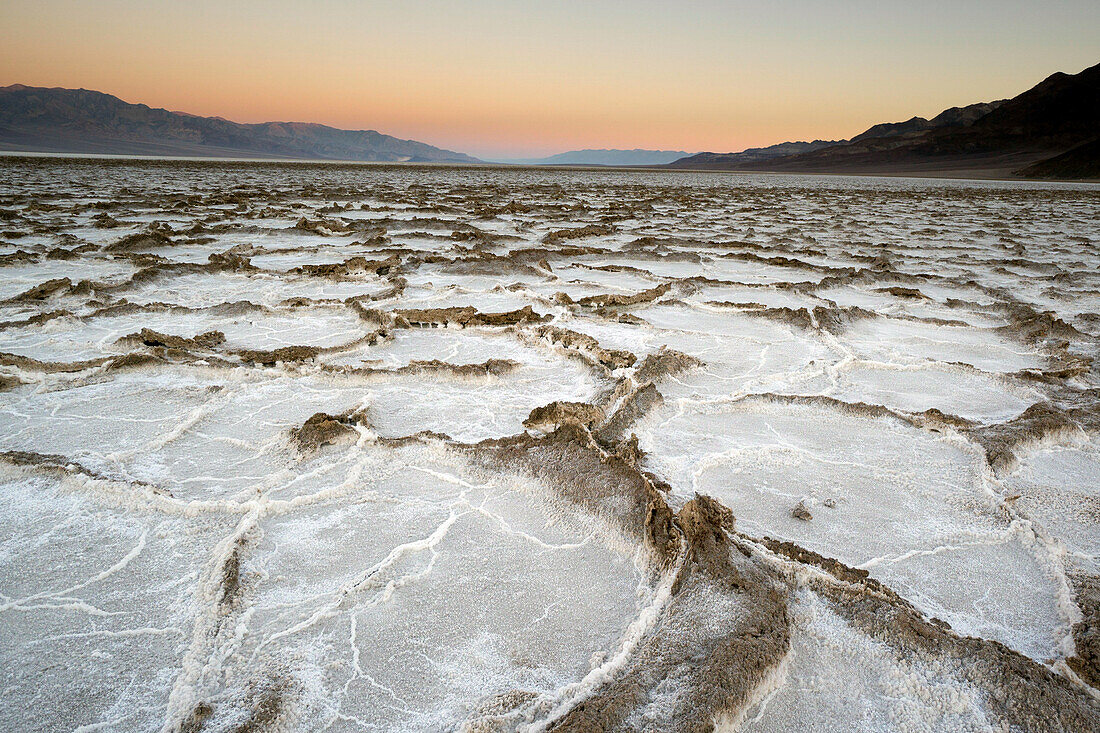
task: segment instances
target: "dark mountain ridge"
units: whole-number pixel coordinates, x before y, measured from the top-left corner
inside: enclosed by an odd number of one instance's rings
[[[808,152],[833,145],[844,141],[832,141],[817,140],[810,142],[801,141],[795,142],[786,142],[771,146],[758,148],[750,148],[738,153],[720,153],[704,152],[674,161],[670,166],[680,168],[707,167],[712,166],[718,167],[734,163],[745,163],[763,161],[800,153]]]
[[[930,120],[916,116],[904,122],[894,123],[880,123],[844,142],[851,143],[873,138],[896,137],[912,133],[919,133],[928,130],[951,127],[966,127],[1003,104],[1008,100],[999,100],[991,103],[978,103],[962,107],[955,107],[945,110]]]
[[[280,122],[240,124],[217,117],[203,117],[125,102],[109,94],[81,89],[30,87],[18,84],[0,88],[0,150],[18,151],[189,156],[254,157],[344,160],[382,162],[444,162],[477,163],[476,158],[411,140],[404,140],[371,130],[350,131],[312,123]]]
[[[810,142],[786,142],[767,147],[747,149],[738,153],[701,153],[675,161],[671,167],[681,168],[702,167],[724,168],[737,164],[758,163],[817,151],[835,146],[876,138],[894,138],[908,136],[941,127],[967,125],[1002,104],[1005,100],[995,102],[974,104],[964,107],[954,107],[946,110],[930,120],[917,116],[903,122],[878,124],[848,140],[817,140]]]
[[[709,154],[705,160],[697,156],[674,162],[671,167],[815,173],[925,173],[1003,176],[1100,178],[1093,142],[1100,138],[1100,64],[1073,75],[1057,72],[1036,86],[1011,99],[948,109],[931,120],[915,117],[904,122],[875,125],[852,139],[768,159],[745,160],[741,154]]]

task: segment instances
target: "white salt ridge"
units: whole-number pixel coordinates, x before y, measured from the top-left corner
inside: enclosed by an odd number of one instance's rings
[[[0,330],[0,350],[41,360],[66,362],[86,360],[123,353],[132,347],[116,342],[122,337],[137,333],[146,328],[159,333],[188,338],[210,331],[221,331],[226,337],[225,347],[268,350],[297,345],[331,347],[349,343],[366,334],[371,328],[352,311],[341,305],[323,307],[300,307],[273,312],[254,311],[228,316],[216,312],[155,310],[117,315],[90,316],[80,319],[65,317],[54,319],[42,325]]]

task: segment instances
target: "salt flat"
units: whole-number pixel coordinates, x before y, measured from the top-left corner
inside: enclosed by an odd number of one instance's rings
[[[39,731],[511,731],[1100,730],[1100,370],[1100,186],[667,172],[0,158],[0,721],[5,729]]]

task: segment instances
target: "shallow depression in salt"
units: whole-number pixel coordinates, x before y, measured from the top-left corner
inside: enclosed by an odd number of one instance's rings
[[[981,457],[959,440],[932,435],[890,419],[859,417],[834,411],[756,401],[699,405],[685,399],[668,402],[638,425],[639,442],[653,471],[669,479],[676,493],[686,498],[697,492],[714,496],[732,509],[742,528],[754,535],[788,539],[817,552],[866,569],[933,616],[946,620],[963,633],[993,637],[1024,653],[1044,658],[1055,653],[1069,631],[1058,602],[1059,588],[1054,563],[1028,529],[1000,514],[989,494]],[[813,517],[808,521],[791,515],[800,501]]]
[[[582,676],[611,653],[647,596],[631,557],[608,544],[607,532],[597,522],[563,512],[539,496],[546,490],[525,479],[469,476],[458,461],[437,450],[412,448],[360,478],[360,489],[336,501],[321,502],[261,522],[244,574],[258,580],[249,592],[248,633],[227,676],[236,679],[221,695],[245,694],[250,684],[273,684],[261,675],[289,678],[288,689],[340,730],[444,729],[477,713],[477,700],[522,689],[525,696],[545,695]]]
[[[0,550],[0,566],[5,578],[0,604],[7,628],[0,641],[5,695],[19,697],[28,710],[50,710],[50,715],[10,718],[11,729],[38,730],[75,729],[99,719],[113,729],[148,730],[161,718],[197,615],[203,611],[195,594],[199,579],[217,542],[234,527],[233,517],[216,514],[165,514],[108,486],[98,489],[82,481],[28,477],[6,468],[0,476],[0,522],[4,537]]]
[[[220,331],[230,347],[270,350],[295,345],[330,347],[353,341],[367,333],[368,328],[349,308],[337,305],[275,309],[224,307],[195,310],[179,309],[141,310],[134,312],[124,306],[117,315],[109,312],[94,316],[57,318],[39,327],[8,328],[0,332],[0,350],[46,361],[72,362],[93,359],[124,352],[126,347],[117,343],[123,337],[138,334],[143,329],[190,338],[205,332]]]
[[[866,637],[835,613],[823,600],[805,591],[794,606],[792,651],[782,682],[758,705],[749,711],[743,731],[797,733],[834,731],[838,720],[846,721],[856,730],[904,730],[981,731],[993,729],[983,710],[982,691],[965,681],[957,663],[948,665],[900,655],[888,646]]]
[[[247,275],[235,273],[203,273],[156,279],[147,284],[139,284],[123,296],[128,300],[137,304],[166,303],[194,308],[199,308],[240,301],[246,301],[268,306],[275,306],[294,298],[305,298],[317,300],[341,300],[353,297],[372,296],[386,291],[386,283],[376,278],[367,277],[360,281],[332,282],[293,276],[282,277],[274,274],[261,274]]]

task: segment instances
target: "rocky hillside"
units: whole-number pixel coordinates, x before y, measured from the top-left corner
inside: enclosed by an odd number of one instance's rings
[[[876,125],[849,140],[791,154],[763,159],[745,159],[743,153],[701,156],[677,161],[673,166],[715,169],[826,173],[922,173],[1043,176],[1086,178],[1100,177],[1093,145],[1100,136],[1100,64],[1073,75],[1057,72],[1033,88],[1009,100],[949,109],[929,121],[917,116],[905,122]]]
[[[216,117],[202,117],[125,102],[114,96],[94,91],[14,85],[0,88],[0,150],[17,151],[189,156],[247,157],[395,162],[479,162],[470,156],[410,140],[404,140],[370,130],[344,130],[317,124],[286,122],[240,124]]]

